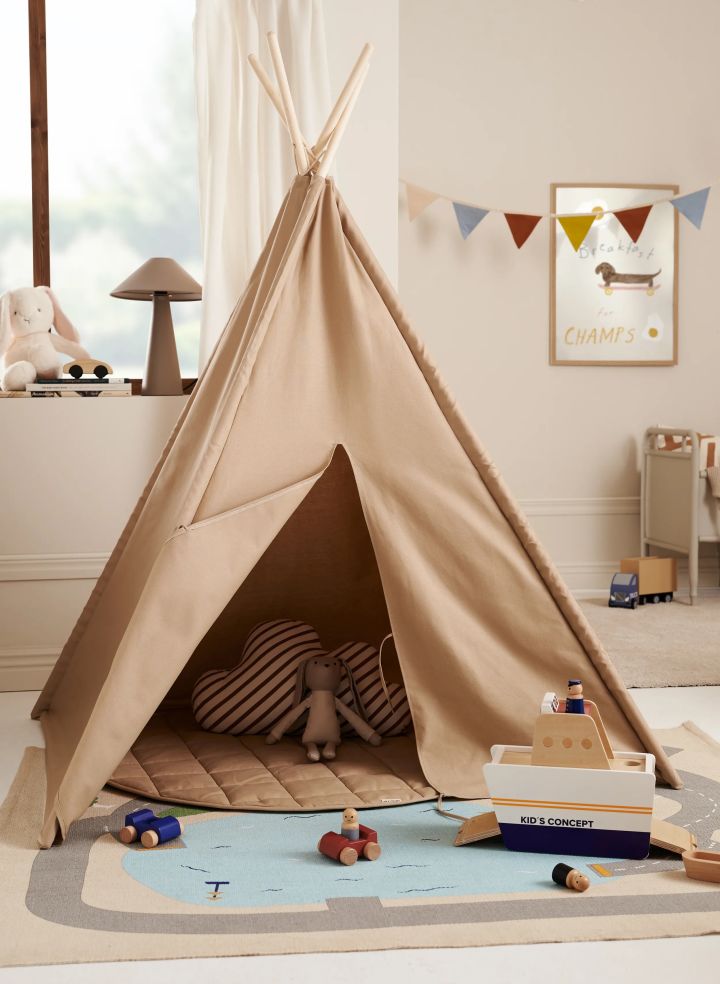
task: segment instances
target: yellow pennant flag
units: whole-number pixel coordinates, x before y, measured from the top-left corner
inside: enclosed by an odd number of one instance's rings
[[[596,218],[596,214],[584,214],[568,216],[558,217],[557,221],[559,222],[573,247],[576,252],[583,242],[589,230]]]
[[[436,193],[421,187],[407,183],[406,187],[407,203],[409,220],[412,221],[426,208],[440,196]]]

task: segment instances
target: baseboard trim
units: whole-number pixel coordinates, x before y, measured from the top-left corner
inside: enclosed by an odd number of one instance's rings
[[[86,579],[98,579],[110,554],[104,553],[66,553],[64,554],[40,554],[0,555],[0,582]]]
[[[613,575],[619,570],[620,565],[619,561],[594,561],[559,563],[555,565],[576,599],[596,598],[607,595]],[[720,565],[716,557],[701,557],[698,564],[699,582],[698,592],[700,596],[716,596],[720,590]],[[678,594],[687,594],[689,590],[687,558],[679,557],[678,562]]]
[[[24,646],[20,647],[0,647],[0,692],[38,690],[43,688],[59,656],[61,650],[57,647]]]
[[[577,516],[632,515],[640,515],[640,501],[639,496],[627,497],[564,498],[532,498],[519,500],[519,505],[527,517],[542,516],[556,516],[560,517]]]

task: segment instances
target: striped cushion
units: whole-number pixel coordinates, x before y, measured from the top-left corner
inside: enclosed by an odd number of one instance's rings
[[[268,733],[284,713],[292,706],[298,666],[305,658],[324,653],[318,634],[312,627],[299,621],[277,620],[259,624],[248,635],[239,664],[230,670],[211,670],[202,675],[195,685],[192,696],[193,713],[200,726],[209,731],[236,735]],[[353,674],[368,723],[382,735],[399,735],[410,730],[412,723],[405,689],[397,684],[387,685],[392,707],[383,689],[378,650],[364,643],[347,643],[329,654],[345,660]],[[337,696],[349,705],[352,699],[349,685],[345,682]],[[349,726],[342,731],[349,735],[354,733]]]

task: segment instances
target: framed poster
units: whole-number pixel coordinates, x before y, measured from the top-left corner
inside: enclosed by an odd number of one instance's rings
[[[572,366],[671,366],[677,364],[677,340],[678,212],[668,201],[653,207],[635,244],[611,210],[629,208],[678,195],[678,185],[637,185],[551,184],[551,189],[551,212],[562,215],[597,213],[596,217],[577,253],[557,221],[551,221],[550,282],[550,364]]]

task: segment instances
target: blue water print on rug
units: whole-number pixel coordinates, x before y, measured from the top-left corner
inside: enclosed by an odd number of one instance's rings
[[[122,866],[130,876],[156,892],[181,902],[227,907],[323,904],[333,898],[368,897],[408,900],[436,897],[504,894],[536,891],[552,887],[551,870],[563,856],[509,852],[499,839],[455,848],[453,842],[460,824],[438,814],[431,802],[361,812],[361,822],[376,829],[383,854],[376,862],[361,859],[349,867],[317,853],[317,842],[326,831],[339,828],[341,812],[309,814],[246,813],[230,815],[221,813],[203,814],[186,825],[181,850],[145,850],[134,846],[125,853]],[[570,861],[596,882],[603,878],[588,865],[604,859],[574,857]],[[469,804],[463,804],[468,816],[478,811]]]

